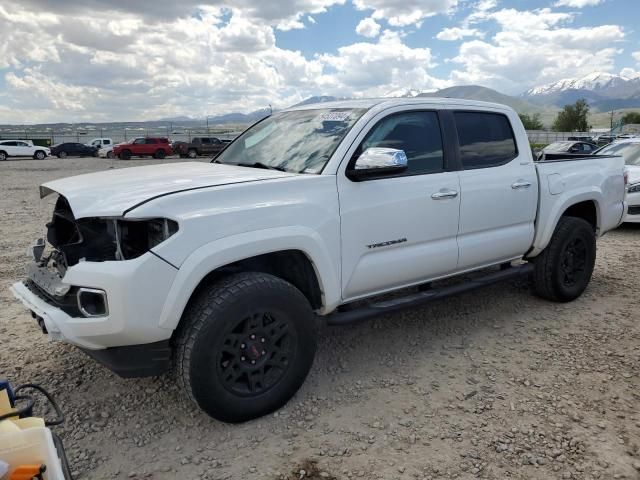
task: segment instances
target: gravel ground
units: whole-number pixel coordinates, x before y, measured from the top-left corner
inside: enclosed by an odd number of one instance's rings
[[[304,478],[463,479],[585,479],[640,478],[640,274],[640,227],[625,226],[605,236],[598,244],[598,261],[591,284],[583,297],[570,304],[554,304],[532,297],[525,283],[507,283],[442,301],[429,306],[353,326],[326,328],[312,372],[300,392],[280,412],[242,425],[228,425],[210,419],[185,401],[169,376],[137,380],[122,380],[69,345],[47,342],[23,307],[13,300],[7,286],[22,277],[25,247],[43,232],[44,223],[49,220],[53,199],[38,200],[37,185],[51,179],[108,168],[111,162],[100,159],[39,160],[0,163],[0,374],[16,383],[39,382],[52,391],[67,414],[66,425],[58,428],[77,478],[232,479],[300,479]],[[158,161],[115,162],[115,168]]]

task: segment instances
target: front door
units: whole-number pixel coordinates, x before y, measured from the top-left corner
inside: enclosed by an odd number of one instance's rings
[[[338,189],[340,205],[342,244],[342,274],[343,300],[349,300],[421,282],[447,273],[455,269],[458,257],[456,237],[460,202],[458,172],[447,171],[438,111],[401,111],[384,116],[367,132],[363,132],[358,139],[347,170],[352,167],[357,157],[369,147],[384,147],[404,150],[408,159],[408,168],[403,174],[357,182],[350,180],[342,170],[338,175]]]
[[[459,172],[461,192],[460,224],[458,238],[460,255],[458,269],[463,270],[521,257],[531,246],[533,242],[538,190],[536,174],[529,145],[517,145],[511,121],[505,113],[480,111],[457,111],[453,113],[455,120],[459,146],[460,158],[463,170]]]

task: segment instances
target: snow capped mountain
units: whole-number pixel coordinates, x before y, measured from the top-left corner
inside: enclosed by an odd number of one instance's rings
[[[419,96],[420,94],[432,92],[434,90],[421,90],[409,88],[400,88],[402,89],[393,90],[384,94],[384,97],[395,98],[403,97],[407,97],[411,98]]]
[[[618,87],[633,79],[605,72],[594,72],[580,78],[568,79],[564,79],[544,85],[532,88],[525,93],[525,96],[544,95],[570,90],[586,90],[599,92]]]

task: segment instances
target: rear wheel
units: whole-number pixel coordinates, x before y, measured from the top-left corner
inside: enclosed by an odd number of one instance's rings
[[[0,161],[4,161],[6,160],[8,156],[7,156],[6,152],[2,151],[0,151]]]
[[[123,150],[119,155],[120,158],[124,160],[129,160],[131,157],[131,151],[129,150]]]
[[[154,158],[159,159],[164,159],[165,157],[165,151],[160,149],[158,149],[153,156]]]
[[[567,216],[560,219],[550,242],[544,251],[534,259],[534,289],[537,295],[549,300],[561,302],[567,302],[578,298],[585,290],[591,278],[595,263],[596,255],[596,244],[594,228],[586,221],[580,218]]]
[[[194,149],[190,149],[188,152],[187,156],[192,159],[196,158],[197,156],[197,151]]]
[[[41,160],[43,160],[46,156],[45,152],[40,150],[37,150],[34,155],[34,159]]]
[[[178,381],[191,399],[213,418],[228,422],[241,422],[267,414],[283,406],[302,385],[313,362],[317,340],[317,329],[314,316],[308,301],[298,289],[281,279],[264,273],[245,272],[232,275],[215,283],[192,303],[186,312],[179,329],[175,354],[175,364]]]
[[[106,153],[106,157],[109,159],[113,159],[114,157],[113,151],[110,151]]]

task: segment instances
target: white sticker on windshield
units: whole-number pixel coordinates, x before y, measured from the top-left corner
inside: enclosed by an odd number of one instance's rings
[[[350,112],[327,112],[322,114],[318,118],[318,120],[323,121],[343,122],[349,119]]]

